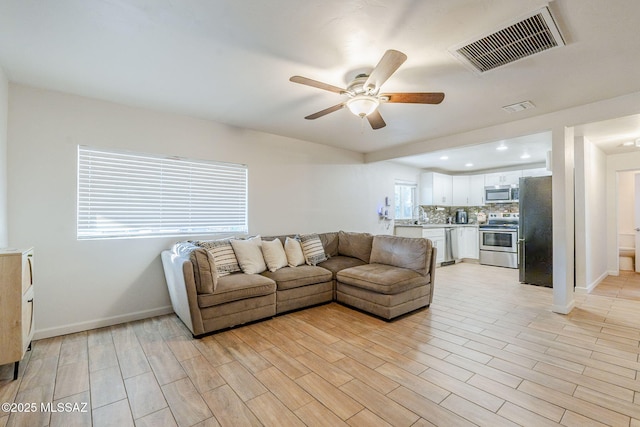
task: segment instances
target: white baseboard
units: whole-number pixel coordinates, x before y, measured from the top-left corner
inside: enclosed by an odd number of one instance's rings
[[[142,311],[116,316],[76,323],[44,329],[37,329],[34,333],[34,340],[43,339],[63,335],[124,323],[161,315],[169,314],[173,312],[172,306],[167,306],[154,309]]]
[[[597,285],[610,275],[610,273],[608,272],[604,272],[595,280],[589,284],[585,287],[577,287],[575,288],[575,292],[581,294],[588,294],[592,292],[597,286]]]
[[[575,306],[575,302],[573,299],[570,303],[565,306],[561,306],[555,305],[552,306],[552,310],[554,313],[563,314],[568,314],[572,311]]]

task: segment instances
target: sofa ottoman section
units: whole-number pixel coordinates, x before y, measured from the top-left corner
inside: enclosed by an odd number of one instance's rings
[[[337,300],[345,304],[389,320],[399,316],[429,305],[429,295],[431,291],[431,286],[422,286],[397,294],[379,294],[357,287],[339,283]]]
[[[284,267],[274,272],[266,271],[260,274],[276,282],[276,313],[280,314],[288,311],[332,301],[333,297],[333,291],[332,272],[321,267],[308,265],[302,265],[295,267]]]

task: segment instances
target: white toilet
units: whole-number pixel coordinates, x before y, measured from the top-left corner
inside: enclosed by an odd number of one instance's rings
[[[622,271],[635,271],[635,234],[619,234],[619,269]]]

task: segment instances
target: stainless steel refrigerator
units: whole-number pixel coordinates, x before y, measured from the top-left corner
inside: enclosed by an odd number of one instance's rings
[[[552,287],[553,254],[552,245],[552,176],[534,177],[520,178],[519,186],[519,279],[521,283],[543,286]]]

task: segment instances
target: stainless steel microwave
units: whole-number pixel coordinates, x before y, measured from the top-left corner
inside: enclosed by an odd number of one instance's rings
[[[518,194],[519,192],[517,187],[507,186],[489,186],[485,188],[485,203],[501,203],[518,202]]]

